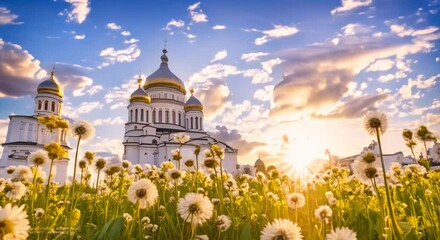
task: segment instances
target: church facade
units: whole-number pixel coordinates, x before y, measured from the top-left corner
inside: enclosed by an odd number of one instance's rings
[[[9,118],[10,119],[5,143],[1,144],[3,147],[3,152],[0,161],[0,174],[5,175],[5,169],[10,166],[27,165],[31,166],[33,164],[27,160],[29,154],[38,150],[43,149],[45,144],[56,142],[62,145],[66,150],[70,150],[68,143],[67,134],[66,130],[56,129],[51,131],[45,126],[38,122],[37,117],[53,115],[60,117],[62,113],[63,97],[62,91],[60,85],[56,82],[53,70],[50,78],[39,84],[35,100],[34,113],[31,115],[10,115]],[[67,178],[67,169],[69,160],[67,157],[54,161],[55,182],[65,182]],[[45,172],[49,172],[50,163],[46,162],[42,167]]]
[[[131,94],[127,108],[128,117],[125,126],[125,131],[123,143],[124,147],[124,152],[123,159],[127,159],[134,164],[149,164],[158,166],[165,161],[173,161],[171,151],[179,148],[180,144],[173,140],[174,135],[178,133],[183,133],[190,136],[190,140],[181,147],[181,153],[182,157],[181,168],[184,169],[184,161],[189,160],[195,160],[194,150],[196,145],[200,146],[201,150],[199,161],[200,167],[203,160],[203,154],[204,150],[209,149],[212,144],[217,144],[225,150],[223,165],[224,169],[230,172],[235,171],[237,164],[237,150],[227,144],[212,137],[204,130],[204,122],[203,105],[193,94],[192,89],[190,98],[186,99],[186,89],[182,80],[172,73],[168,66],[167,50],[164,48],[159,69],[147,77],[142,86],[142,79],[138,79],[138,88]]]

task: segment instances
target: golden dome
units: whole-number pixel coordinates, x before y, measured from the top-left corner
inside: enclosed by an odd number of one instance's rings
[[[61,91],[61,87],[60,86],[57,82],[54,76],[54,72],[52,69],[51,73],[51,77],[48,79],[40,83],[37,88],[37,92],[40,93],[47,93],[54,94],[60,97],[64,96],[63,95]]]
[[[161,57],[161,63],[159,69],[157,70],[149,76],[147,78],[145,83],[143,87],[145,90],[152,87],[168,87],[173,88],[178,90],[184,94],[186,94],[186,92],[184,84],[178,77],[171,72],[168,66],[168,57],[166,56],[167,50],[163,48],[163,54]]]
[[[203,111],[203,106],[201,102],[195,97],[193,95],[193,89],[191,89],[190,92],[191,92],[191,96],[186,102],[184,106],[184,110],[187,112],[187,111],[194,110]]]
[[[130,102],[144,102],[148,104],[152,103],[151,102],[151,99],[147,93],[141,88],[141,83],[142,79],[140,77],[138,80],[138,89],[133,92],[130,97]]]

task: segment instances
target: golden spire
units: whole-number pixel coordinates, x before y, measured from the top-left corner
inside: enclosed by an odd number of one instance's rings
[[[190,91],[190,92],[193,97],[194,90],[191,86]]]
[[[141,74],[139,74],[139,77],[137,81],[138,83],[138,87],[140,88],[141,87],[142,77],[141,79]]]

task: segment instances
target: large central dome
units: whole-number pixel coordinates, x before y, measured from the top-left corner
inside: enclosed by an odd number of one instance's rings
[[[163,54],[161,57],[161,63],[159,69],[147,77],[146,81],[143,88],[146,90],[153,87],[168,87],[173,88],[178,90],[184,94],[186,94],[186,92],[184,84],[177,76],[172,73],[168,67],[168,57],[166,56],[167,50],[163,48]]]

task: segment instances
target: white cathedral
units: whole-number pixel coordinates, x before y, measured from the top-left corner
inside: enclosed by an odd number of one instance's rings
[[[181,147],[182,160],[180,168],[185,169],[184,161],[191,159],[195,160],[194,150],[196,145],[200,146],[199,166],[203,161],[203,152],[213,144],[217,144],[224,149],[223,167],[230,173],[237,169],[237,150],[227,144],[212,137],[204,130],[204,124],[203,105],[194,95],[191,89],[191,95],[186,101],[186,92],[184,83],[169,70],[168,65],[167,49],[164,49],[159,69],[150,75],[142,86],[142,79],[138,79],[139,87],[130,95],[128,108],[128,120],[125,126],[125,132],[123,141],[124,151],[122,158],[128,160],[134,164],[149,164],[158,166],[165,161],[172,161],[171,151],[179,148],[179,144],[173,140],[174,134],[183,133],[190,136],[190,140]],[[33,115],[10,115],[6,140],[2,145],[4,149],[0,161],[0,175],[4,175],[5,170],[8,166],[19,165],[32,165],[27,159],[30,153],[44,148],[44,145],[53,142],[59,143],[68,150],[72,149],[68,145],[68,135],[66,130],[56,129],[52,131],[37,121],[37,116],[54,115],[62,117],[63,96],[61,86],[57,83],[53,70],[50,78],[38,85]],[[56,173],[54,180],[58,182],[64,182],[67,178],[67,171],[69,160],[67,156],[54,162],[54,169]],[[48,173],[49,163],[45,163],[42,168]]]
[[[123,159],[127,159],[134,164],[150,164],[158,166],[165,161],[172,161],[171,151],[180,147],[173,139],[174,134],[182,132],[190,136],[190,141],[183,145],[181,151],[183,157],[181,166],[184,166],[183,162],[190,159],[195,160],[194,151],[196,145],[200,145],[201,149],[199,165],[202,163],[204,150],[210,148],[210,145],[216,144],[223,148],[225,152],[223,163],[223,167],[229,172],[235,171],[237,164],[237,150],[225,143],[217,140],[210,136],[204,129],[204,125],[203,104],[194,96],[191,89],[191,95],[186,101],[186,92],[184,83],[175,75],[169,70],[168,63],[167,50],[164,48],[159,69],[147,77],[143,87],[141,84],[143,79],[138,79],[139,87],[130,95],[130,102],[128,106],[128,121],[125,125],[124,144],[124,152]]]
[[[69,151],[67,130],[55,129],[51,131],[45,126],[37,121],[37,117],[41,116],[54,115],[61,117],[63,101],[63,96],[61,88],[57,82],[53,70],[49,79],[44,81],[38,85],[33,115],[10,115],[8,129],[5,142],[2,145],[4,149],[0,161],[0,175],[5,176],[4,170],[9,166],[26,165],[33,165],[27,159],[30,153],[44,148],[44,145],[52,142],[56,142]],[[61,183],[67,179],[67,169],[69,160],[66,155],[64,158],[54,161],[54,168],[55,176],[54,180]],[[45,172],[49,173],[50,162],[46,162],[42,167]]]

